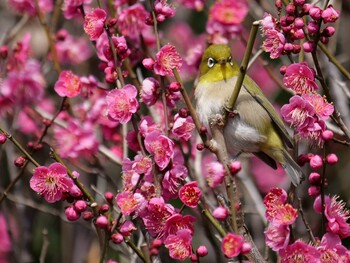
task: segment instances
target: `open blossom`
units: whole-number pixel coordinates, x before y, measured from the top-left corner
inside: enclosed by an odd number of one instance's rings
[[[146,26],[145,22],[148,15],[148,12],[147,12],[142,4],[134,4],[122,10],[118,16],[117,25],[119,30],[122,35],[129,37],[132,39],[138,39],[142,32]]]
[[[162,183],[162,196],[167,200],[175,198],[179,197],[178,196],[178,190],[180,186],[185,179],[188,175],[188,171],[186,167],[184,165],[178,164],[174,164],[174,165],[171,169],[166,172],[163,178]]]
[[[97,8],[90,13],[85,16],[84,27],[84,31],[90,36],[90,40],[97,40],[103,32],[104,30],[104,25],[106,21],[107,17],[107,14],[103,9]]]
[[[88,122],[81,123],[76,120],[72,119],[68,121],[66,129],[62,127],[56,126],[54,128],[54,136],[57,143],[57,150],[62,158],[75,158],[83,156],[91,156],[98,151],[99,143],[96,137],[92,123]]]
[[[276,30],[272,29],[265,31],[265,34],[266,38],[263,43],[263,47],[266,52],[270,53],[270,58],[273,59],[279,58],[282,53],[284,46],[286,42],[284,35]]]
[[[9,6],[16,10],[17,12],[30,14],[28,15],[32,16],[36,16],[37,14],[37,10],[35,2],[37,0],[20,0],[22,1],[14,0],[8,0],[8,2]],[[51,12],[53,9],[53,0],[38,0],[37,2],[41,11],[45,14]]]
[[[336,21],[339,17],[339,11],[335,10],[332,5],[330,5],[324,10],[323,10],[322,14],[322,18],[325,24],[326,23],[331,23]]]
[[[137,201],[134,197],[134,194],[131,192],[125,191],[116,195],[116,202],[120,209],[121,209],[121,213],[125,216],[129,216],[130,214],[134,212],[137,207]]]
[[[350,258],[349,252],[348,252],[347,248],[342,245],[340,237],[337,235],[329,233],[325,233],[323,237],[322,238],[320,246],[317,247],[317,249],[320,253],[320,263],[337,262],[349,262]]]
[[[177,137],[180,138],[185,139],[183,140],[188,141],[190,139],[192,131],[194,130],[195,126],[193,120],[191,116],[184,118],[176,114],[174,117],[174,123],[172,129],[172,134]]]
[[[197,207],[198,204],[202,195],[202,192],[198,186],[198,184],[196,181],[192,181],[192,182],[187,183],[179,189],[179,197],[182,202],[187,206],[193,208]]]
[[[175,46],[173,46],[169,44],[167,44],[162,47],[156,55],[156,60],[152,60],[151,58],[147,58],[142,61],[143,65],[148,69],[152,69],[157,74],[163,76],[168,75],[173,76],[173,72],[172,71],[175,67],[178,71],[182,64],[182,59],[178,52],[176,50]]]
[[[147,134],[145,138],[145,147],[148,152],[154,156],[154,160],[160,169],[160,170],[164,170],[167,166],[172,158],[173,158],[174,152],[174,142],[170,139],[164,135],[160,134],[162,133],[158,131],[154,131],[152,132]]]
[[[342,200],[338,200],[337,196],[330,198],[329,196],[325,196],[325,215],[328,221],[327,224],[327,231],[334,234],[339,235],[342,239],[350,236],[350,224],[347,223],[347,221],[350,217],[350,211],[346,208],[346,204]],[[321,198],[319,195],[314,202],[314,210],[319,213],[322,213],[322,209]]]
[[[187,8],[197,10],[195,11],[199,11],[203,10],[203,9],[205,5],[205,1],[203,0],[179,0],[179,2]]]
[[[265,35],[267,31],[272,30],[277,30],[276,24],[276,20],[272,15],[268,13],[264,13],[263,21],[262,19],[261,22],[261,29],[263,33],[263,35]]]
[[[69,20],[70,19],[81,16],[82,15],[79,7],[82,6],[86,12],[88,5],[91,4],[92,0],[64,0],[62,8],[63,14],[65,18]]]
[[[186,229],[190,231],[191,235],[195,234],[194,233],[194,226],[193,224],[196,220],[196,218],[190,215],[182,215],[178,213],[171,215],[166,221],[164,230],[164,234],[163,239],[172,234],[176,234],[177,232],[178,231],[182,229]]]
[[[174,207],[169,204],[165,203],[163,198],[161,197],[153,197],[149,202],[147,208],[147,213],[142,217],[143,223],[144,223],[146,228],[149,232],[151,236],[155,237],[160,238],[164,237],[166,221],[167,221],[169,217],[175,213],[175,211]]]
[[[167,0],[156,0],[154,4],[154,11],[158,22],[163,22],[168,18],[173,17],[175,14],[176,13],[174,8],[170,6],[167,2]]]
[[[320,252],[314,247],[303,242],[299,240],[297,240],[297,241],[290,245],[289,245],[284,249],[280,250],[279,254],[280,254],[283,263],[289,263],[310,262],[319,262],[320,256]]]
[[[319,119],[324,120],[324,121],[328,119],[330,115],[332,115],[334,111],[334,106],[326,101],[324,97],[317,93],[312,93],[310,94],[306,94],[302,95],[303,99],[304,99],[312,105],[315,112],[315,113]]]
[[[289,225],[274,225],[272,223],[264,233],[265,235],[265,241],[268,246],[274,251],[279,251],[280,249],[284,249],[288,245],[290,237],[290,229]]]
[[[225,237],[222,240],[221,248],[224,254],[227,258],[230,258],[238,256],[241,252],[242,246],[244,242],[244,240],[242,236],[231,233],[227,233]]]
[[[274,207],[278,206],[283,205],[286,203],[287,199],[287,194],[285,190],[281,188],[274,188],[269,191],[269,192],[264,198],[264,204],[267,210],[268,209],[274,209]]]
[[[208,172],[203,175],[206,177],[208,185],[213,188],[219,185],[223,182],[224,178],[225,172],[224,166],[219,162],[214,161],[207,164],[206,165],[206,172]]]
[[[92,56],[92,50],[85,37],[76,37],[69,34],[67,30],[62,29],[57,32],[56,37],[55,48],[57,53],[58,59],[60,63],[75,64],[79,64],[85,61]]]
[[[132,221],[128,220],[126,221],[120,226],[119,231],[123,236],[129,236],[133,233],[131,232],[137,230],[137,229],[135,225],[134,225]]]
[[[288,66],[284,75],[283,82],[286,87],[291,89],[298,94],[306,94],[319,89],[315,81],[315,72],[310,68],[308,66],[306,62],[301,62],[303,63],[295,63]]]
[[[147,77],[149,78],[145,78],[142,83],[141,98],[144,103],[148,106],[150,106],[154,105],[160,96],[161,92],[160,86],[158,81],[155,79],[151,77]]]
[[[137,99],[136,100],[137,94],[137,90],[134,86],[130,84],[126,84],[122,89],[114,89],[108,93],[106,98],[107,102],[108,111],[108,115],[113,121],[118,121],[122,124],[127,123],[131,118],[133,113],[134,113],[138,110],[139,106]]]
[[[178,230],[176,234],[170,235],[165,239],[164,243],[165,247],[169,249],[169,254],[171,258],[180,260],[182,261],[189,257],[192,253],[192,247],[191,245],[192,241],[192,237],[191,232],[187,229]]]
[[[58,95],[62,97],[67,97],[71,98],[76,96],[80,94],[81,88],[80,78],[71,71],[67,70],[65,70],[61,72],[61,73],[58,80],[55,84],[54,88]]]
[[[36,192],[43,196],[48,203],[53,203],[62,199],[64,193],[68,192],[73,186],[73,181],[69,177],[67,173],[67,169],[61,164],[56,162],[52,164],[48,167],[42,166],[35,168],[32,178],[30,180],[30,187]]]
[[[241,24],[245,18],[248,12],[248,2],[245,0],[239,0],[235,1],[229,0],[222,0],[214,2],[209,11],[209,16],[208,21],[206,26],[206,30],[211,37],[212,42],[217,44],[222,43],[227,43],[229,39],[230,39],[239,33],[241,29],[240,23]]]

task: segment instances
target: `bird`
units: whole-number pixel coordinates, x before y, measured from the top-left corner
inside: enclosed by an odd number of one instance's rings
[[[234,117],[228,119],[223,131],[227,151],[233,159],[237,158],[240,154],[254,154],[263,161],[274,169],[277,169],[277,163],[281,165],[289,176],[293,185],[298,186],[304,178],[303,172],[298,164],[292,158],[287,149],[293,147],[293,142],[285,126],[283,121],[257,84],[247,75],[246,75],[234,106]],[[223,114],[225,106],[232,94],[240,71],[238,64],[233,58],[231,50],[229,46],[225,44],[212,44],[205,49],[199,67],[199,79],[195,87],[194,93],[196,104],[196,111],[201,124],[206,127],[209,127],[209,119],[219,114]]]

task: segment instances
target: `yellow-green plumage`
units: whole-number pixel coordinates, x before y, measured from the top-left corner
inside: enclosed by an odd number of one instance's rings
[[[299,184],[303,175],[300,168],[293,160],[287,151],[286,147],[292,147],[292,142],[281,118],[255,82],[248,76],[246,76],[236,102],[234,108],[239,114],[233,118],[229,120],[224,130],[227,150],[233,156],[243,152],[255,154],[272,167],[276,169],[276,162],[280,163],[286,170],[295,185]],[[221,113],[224,107],[226,102],[232,94],[239,72],[239,67],[232,57],[230,48],[226,45],[211,45],[204,52],[200,66],[200,76],[198,84],[195,90],[195,95],[197,103],[197,112],[200,119],[205,126],[208,126],[208,119],[216,114]]]

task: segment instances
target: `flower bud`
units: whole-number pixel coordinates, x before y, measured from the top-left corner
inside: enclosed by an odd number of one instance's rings
[[[323,35],[327,37],[329,37],[333,36],[335,32],[335,28],[331,26],[327,26],[327,27],[323,29],[322,34]]]
[[[159,252],[158,248],[151,248],[150,251],[150,255],[152,256],[156,256],[160,253]]]
[[[111,239],[113,243],[118,244],[122,243],[124,240],[123,234],[122,236],[120,233],[115,233],[111,235]]]
[[[238,161],[234,161],[230,163],[229,168],[230,172],[233,174],[237,174],[242,168],[241,163]]]
[[[163,243],[161,239],[154,239],[151,243],[151,247],[154,248],[160,248],[162,244]]]
[[[215,218],[220,221],[222,221],[226,220],[227,216],[228,216],[228,212],[226,208],[222,206],[218,206],[220,207],[215,208],[212,214],[214,218]]]
[[[321,36],[320,39],[321,43],[326,44],[324,45],[328,44],[329,40],[329,38],[325,36]]]
[[[309,178],[309,182],[312,184],[317,184],[321,183],[321,175],[319,173],[313,172],[314,173],[310,173]]]
[[[334,134],[333,133],[331,130],[325,130],[324,132],[323,130],[322,137],[325,141],[328,141],[332,139]]]
[[[318,155],[314,155],[310,160],[310,164],[311,168],[315,169],[316,170],[320,169],[320,167],[321,169],[323,165],[323,161],[322,158]]]
[[[180,83],[178,82],[171,82],[169,86],[170,91],[175,92],[179,91],[181,87]]]
[[[93,212],[89,211],[84,211],[86,212],[83,212],[82,216],[85,221],[89,221],[90,220],[94,217]]]
[[[303,3],[302,10],[304,14],[309,14],[309,12],[312,6],[311,4],[305,3],[304,5]]]
[[[207,250],[206,246],[202,245],[198,247],[196,251],[196,253],[199,257],[203,257],[207,255],[208,254],[208,250]]]
[[[293,36],[294,38],[299,40],[304,38],[305,36],[304,31],[301,29],[297,29],[299,30],[295,30]]]
[[[292,53],[296,54],[300,53],[301,49],[301,46],[298,44],[293,44],[293,48]]]
[[[306,0],[294,0],[294,4],[297,6],[301,6],[304,5],[305,1]]]
[[[283,49],[287,52],[291,52],[293,49],[293,44],[289,43],[286,43],[283,48],[285,48]]]
[[[294,15],[295,9],[295,5],[293,3],[289,3],[285,8],[287,14],[292,15]]]
[[[322,18],[324,23],[331,23],[336,21],[339,17],[339,13],[338,11],[334,9],[332,5],[329,5],[322,13]]]
[[[82,200],[77,200],[74,204],[74,209],[78,212],[84,212],[87,208],[88,206],[86,201]]]
[[[242,244],[241,251],[242,254],[246,254],[250,252],[252,248],[250,243],[249,242],[245,242]]]
[[[204,149],[205,147],[203,146],[205,145],[200,143],[196,145],[196,149],[199,151],[205,150]]]
[[[4,45],[2,46],[0,46],[0,56],[2,59],[6,59],[8,55],[8,46]]]
[[[4,144],[6,141],[7,137],[4,133],[0,133],[0,144]]]
[[[326,162],[331,165],[336,164],[338,162],[338,158],[336,154],[332,153],[330,155],[329,153],[326,157]]]
[[[315,6],[314,6],[310,8],[309,13],[309,14],[313,20],[314,19],[316,21],[320,20],[322,16],[322,11],[319,7]]]
[[[284,75],[286,72],[287,66],[284,65],[280,67],[280,71],[281,75]]]
[[[276,0],[275,3],[276,8],[280,9],[278,10],[282,9],[283,3],[282,5],[282,0]]]
[[[102,215],[98,216],[100,217],[97,217],[96,221],[96,225],[101,228],[107,228],[108,224],[108,220],[106,216]]]
[[[308,189],[308,195],[312,197],[315,197],[319,196],[320,192],[320,188],[317,186],[310,186]]]
[[[24,156],[20,156],[16,158],[14,162],[14,165],[17,167],[22,167],[26,161],[26,158]]]
[[[315,46],[314,42],[310,41],[305,42],[303,44],[303,48],[305,52],[313,52],[315,47]]]
[[[109,204],[113,204],[114,196],[112,192],[106,192],[104,195],[104,196],[106,200]]]
[[[65,210],[65,214],[68,220],[71,221],[75,221],[79,219],[80,217],[80,213],[75,210],[73,206],[68,206]]]
[[[299,29],[303,28],[304,24],[304,20],[302,18],[298,17],[294,20],[294,26]]]
[[[307,25],[307,29],[309,34],[316,34],[318,32],[319,28],[318,24],[315,22],[314,21],[310,21]]]
[[[185,108],[181,108],[179,111],[179,116],[183,118],[186,118],[188,115],[188,110]]]

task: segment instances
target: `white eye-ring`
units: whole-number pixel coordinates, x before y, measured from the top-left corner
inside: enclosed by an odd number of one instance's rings
[[[208,58],[207,64],[209,68],[212,68],[214,66],[215,62],[215,60],[214,59],[210,57],[211,58]]]
[[[229,56],[227,60],[231,66],[233,66],[233,63],[231,55],[230,58]]]

